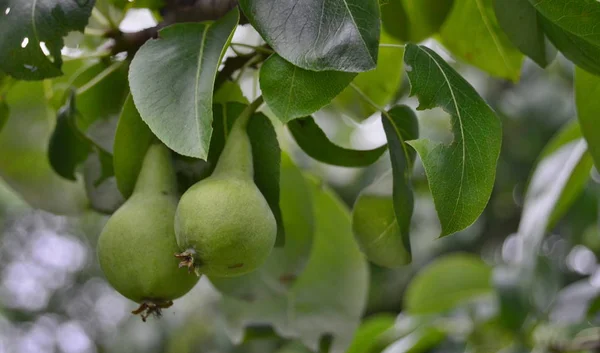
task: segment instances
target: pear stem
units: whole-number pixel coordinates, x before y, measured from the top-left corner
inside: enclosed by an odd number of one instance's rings
[[[261,95],[246,108],[235,121],[232,128],[223,150],[220,156],[212,176],[217,177],[235,177],[245,179],[252,179],[254,173],[253,164],[251,143],[246,130],[250,118],[263,103],[263,99]]]
[[[249,105],[244,109],[234,124],[234,127],[232,127],[232,132],[235,127],[236,124],[238,124],[245,129],[251,116],[257,111],[259,107],[263,104],[264,100],[262,96],[259,96]]]
[[[160,142],[150,145],[147,151],[135,186],[134,193],[147,192],[155,193],[160,192],[167,195],[175,195],[177,191],[176,177],[171,163],[170,150]]]

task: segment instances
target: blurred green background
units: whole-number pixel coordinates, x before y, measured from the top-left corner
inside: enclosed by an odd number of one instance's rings
[[[600,341],[600,333],[595,329],[600,287],[598,212],[598,176],[596,172],[567,213],[544,240],[534,278],[536,283],[524,297],[503,287],[501,280],[496,281],[492,295],[464,305],[457,304],[443,314],[407,315],[405,290],[411,281],[426,265],[451,253],[470,253],[494,270],[494,276],[510,276],[509,264],[518,262],[523,254],[521,240],[515,236],[521,216],[525,189],[540,152],[552,137],[575,117],[572,64],[561,57],[544,71],[527,60],[519,84],[493,79],[475,69],[454,63],[455,68],[469,81],[501,117],[504,137],[493,194],[485,212],[473,226],[457,234],[438,240],[440,229],[422,167],[417,165],[415,173],[416,204],[412,227],[413,263],[397,271],[369,265],[368,299],[363,312],[363,324],[358,334],[348,331],[354,352],[449,352],[548,351],[583,335],[591,335],[591,342]],[[260,322],[252,323],[244,335],[240,336],[226,299],[206,278],[162,317],[145,323],[128,313],[137,306],[119,295],[104,280],[95,257],[95,243],[107,216],[93,210],[85,196],[85,181],[69,182],[52,173],[46,158],[46,148],[53,125],[56,106],[44,104],[60,93],[61,82],[16,83],[7,95],[12,114],[0,137],[0,353],[174,352],[306,352],[301,340]],[[304,171],[331,186],[350,209],[360,191],[390,167],[388,157],[363,170],[326,166],[308,158],[294,144],[285,130],[280,128],[282,145]],[[378,116],[360,122],[327,108],[314,117],[333,142],[359,149],[373,148],[386,141]],[[440,110],[418,111],[422,135],[438,140],[449,139],[449,118]],[[409,87],[404,77],[396,101],[416,107],[415,99],[407,97]],[[252,97],[256,75],[250,72],[240,80],[245,93]],[[121,202],[107,197],[111,193],[98,189],[94,201],[102,205]],[[470,272],[452,273],[452,267],[444,267],[450,272],[437,276],[469,281]],[[328,312],[313,318],[336,333],[337,321],[328,322]],[[321,351],[327,351],[330,339],[326,335],[319,337]],[[119,112],[100,107],[110,122]],[[427,293],[434,301],[448,293]],[[66,63],[66,70],[78,70],[75,64]],[[443,54],[443,49],[431,42],[427,43]],[[382,336],[380,327],[393,329]],[[366,347],[375,341],[380,347]]]

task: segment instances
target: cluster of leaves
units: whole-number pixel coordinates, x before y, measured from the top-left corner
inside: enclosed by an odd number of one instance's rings
[[[594,0],[386,0],[314,0],[294,1],[244,0],[223,3],[207,11],[205,0],[182,4],[177,1],[7,0],[0,2],[0,114],[0,127],[24,128],[9,118],[10,110],[19,106],[20,92],[35,84],[16,80],[43,80],[39,96],[56,115],[55,122],[32,147],[21,141],[10,141],[1,147],[47,153],[42,162],[64,179],[51,184],[68,195],[70,204],[53,205],[35,204],[35,191],[29,190],[22,171],[3,170],[1,175],[32,204],[61,213],[80,206],[82,199],[72,184],[83,183],[90,206],[100,212],[111,213],[131,194],[146,149],[155,137],[174,151],[181,191],[211,173],[234,119],[250,104],[238,84],[244,72],[255,69],[266,108],[252,118],[249,128],[256,168],[255,180],[278,219],[278,246],[265,268],[241,279],[217,281],[214,285],[232,298],[227,304],[239,329],[253,321],[268,321],[283,336],[302,337],[305,344],[316,349],[323,333],[343,336],[358,326],[366,291],[366,268],[355,244],[344,237],[352,232],[368,260],[385,267],[399,267],[411,262],[410,228],[414,205],[411,181],[417,154],[424,168],[444,237],[471,226],[484,210],[492,192],[502,137],[501,121],[471,85],[433,49],[416,43],[434,37],[456,58],[498,78],[518,82],[525,55],[543,68],[551,64],[558,51],[577,66],[575,78],[578,121],[568,126],[543,150],[529,183],[519,234],[526,247],[515,277],[497,283],[501,318],[529,289],[538,268],[537,253],[545,233],[555,225],[583,189],[594,163],[600,166],[600,127],[597,122],[600,105],[600,3]],[[453,308],[463,299],[492,291],[490,269],[472,258],[455,257],[439,261],[414,281],[405,301],[408,311],[417,314],[441,313]],[[287,156],[281,154],[276,130],[285,125],[300,148],[310,157],[327,164],[346,167],[372,166],[388,150],[391,169],[360,193],[351,213],[313,180],[302,175]],[[353,150],[333,144],[311,116],[323,108],[335,109],[361,122],[376,113],[380,118],[388,143],[372,150]],[[409,106],[396,104],[403,71],[410,82],[410,95],[418,97],[418,110],[440,108],[451,116],[453,140],[448,143],[420,138],[416,114]],[[141,43],[116,28],[127,10],[133,7],[149,8],[162,24],[138,35],[150,34]],[[341,302],[329,292],[315,296],[322,282],[326,252],[338,253],[332,277],[343,278],[336,293],[354,293]],[[451,333],[435,325],[400,335],[417,346],[424,336],[429,344],[437,344]],[[358,335],[383,335],[386,346],[399,338],[386,332],[394,323],[388,318],[365,323]],[[315,325],[310,313],[344,305],[336,330]],[[231,42],[241,23],[248,23],[259,33],[265,45]],[[81,53],[72,57],[65,48],[65,36],[72,31],[85,32],[77,40]],[[194,13],[194,6],[203,7],[200,12],[214,14],[212,20],[179,19],[176,11]],[[429,294],[447,292],[447,301],[426,300]],[[525,317],[510,320],[509,328],[522,327]]]

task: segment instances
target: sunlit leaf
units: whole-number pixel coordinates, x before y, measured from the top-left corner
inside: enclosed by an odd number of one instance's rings
[[[58,0],[1,0],[0,5],[0,62],[0,70],[4,71],[17,79],[28,80],[39,80],[62,75],[61,67],[62,63],[61,49],[64,45],[63,37],[71,31],[83,31],[96,1],[92,0],[62,1]]]
[[[331,142],[312,117],[306,117],[289,122],[287,125],[292,135],[301,149],[311,157],[321,162],[333,165],[351,167],[358,167],[371,165],[378,160],[387,149],[387,144],[374,149],[368,150],[354,150],[341,147]]]
[[[335,71],[322,71],[318,72],[302,69],[290,63],[275,53],[263,64],[260,70],[260,87],[266,103],[276,116],[284,123],[294,119],[312,114],[327,104],[341,92],[354,78],[357,74]]]
[[[440,33],[443,44],[455,55],[466,62],[479,68],[494,76],[517,81],[519,77],[523,56],[516,47],[514,47],[500,27],[496,19],[493,8],[493,0],[455,0],[452,11],[442,27]]]
[[[408,143],[417,150],[421,158],[426,172],[438,215],[442,226],[442,236],[462,230],[474,223],[485,207],[490,197],[494,183],[496,166],[500,151],[502,130],[500,121],[492,110],[469,84],[433,51],[425,47],[409,44],[406,49],[405,62],[408,67],[408,74],[411,85],[411,95],[417,95],[420,104],[418,109],[428,109],[439,107],[451,115],[454,140],[450,145],[422,138]]]
[[[380,27],[379,4],[377,0],[287,0],[274,2],[270,0],[241,0],[239,4],[249,21],[271,47],[285,59],[295,65],[308,70],[321,71],[329,70],[353,72],[368,71],[376,66]]]
[[[385,332],[394,326],[396,319],[394,315],[383,313],[385,314],[379,314],[365,319],[357,331],[351,344],[346,353],[365,353],[374,352],[378,347],[378,341]]]
[[[140,115],[157,137],[171,149],[180,154],[197,158],[206,159],[208,152],[212,130],[213,87],[216,74],[226,47],[230,41],[239,19],[239,12],[235,9],[215,22],[174,24],[159,31],[159,38],[145,43],[136,54],[131,64],[129,78],[132,96]]]
[[[422,269],[410,283],[405,293],[404,304],[407,311],[412,314],[425,314],[442,313],[451,310],[457,306],[492,292],[491,279],[492,272],[490,267],[479,258],[473,255],[463,254],[451,254],[437,259],[426,267]]]

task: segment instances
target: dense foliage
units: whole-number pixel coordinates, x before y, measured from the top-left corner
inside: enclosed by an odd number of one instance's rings
[[[103,274],[117,291],[140,304],[146,316],[185,294],[203,276],[190,296],[206,296],[209,309],[194,309],[171,335],[169,350],[182,353],[204,345],[222,351],[333,352],[520,351],[591,351],[600,349],[598,273],[594,253],[600,251],[597,211],[600,152],[600,2],[593,0],[127,0],[0,0],[0,176],[20,205],[93,223],[91,243],[109,218],[98,247]],[[381,138],[359,146],[330,132],[376,124]],[[127,16],[144,12],[156,24],[130,31],[125,26],[137,23]],[[361,176],[343,186],[335,176],[351,169]],[[163,158],[154,164],[146,161],[159,149]],[[216,316],[218,324],[193,324]],[[19,304],[8,310],[17,318]]]

